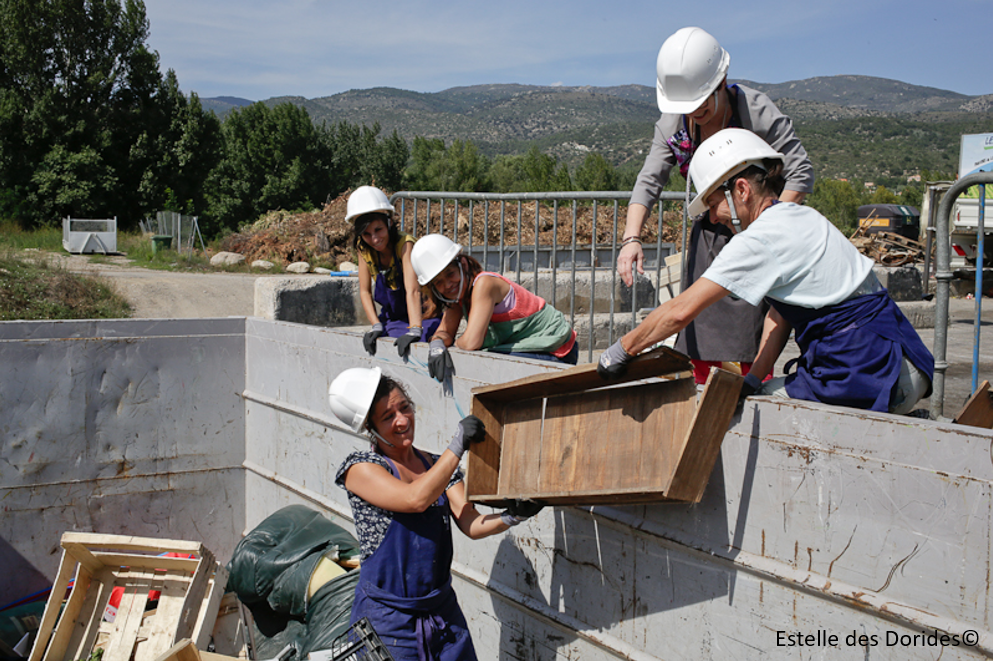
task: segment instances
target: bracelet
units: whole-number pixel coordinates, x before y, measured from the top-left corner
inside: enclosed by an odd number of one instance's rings
[[[408,325],[408,331],[411,331],[416,329],[418,331],[423,331],[423,330],[421,326],[414,326]]]
[[[620,246],[623,247],[631,243],[635,243],[642,244],[641,238],[636,236],[633,236],[622,239]]]

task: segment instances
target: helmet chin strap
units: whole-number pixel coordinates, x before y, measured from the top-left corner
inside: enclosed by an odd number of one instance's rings
[[[736,211],[730,189],[725,186],[724,191],[725,197],[728,203],[730,214],[731,216],[732,230],[735,235],[741,231],[741,223]]]
[[[448,299],[439,292],[436,287],[432,286],[432,289],[437,297],[442,301],[450,304],[457,303],[462,296],[464,284],[464,272],[461,259],[456,258],[458,261],[460,276],[460,280],[458,293],[455,299]]]
[[[375,438],[384,443],[390,447],[397,447],[388,441],[381,435],[376,431],[370,427],[369,430],[371,435]]]

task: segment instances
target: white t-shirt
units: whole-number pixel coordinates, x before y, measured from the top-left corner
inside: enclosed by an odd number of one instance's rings
[[[778,203],[767,209],[743,231],[731,239],[702,276],[728,290],[734,295],[756,306],[766,297],[796,306],[817,309],[841,302],[857,289],[872,269],[872,260],[861,254],[841,232],[815,209],[790,203]]]

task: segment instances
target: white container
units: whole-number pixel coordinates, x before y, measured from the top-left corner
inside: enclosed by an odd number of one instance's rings
[[[109,219],[83,219],[67,217],[63,219],[63,248],[71,253],[91,253],[100,252],[104,254],[117,252],[117,222],[116,217]]]

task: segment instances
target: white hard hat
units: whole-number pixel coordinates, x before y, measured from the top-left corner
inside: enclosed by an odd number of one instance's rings
[[[764,159],[776,159],[783,161],[784,157],[753,132],[740,128],[728,128],[720,131],[704,141],[695,151],[689,166],[689,174],[695,188],[699,192],[689,205],[689,214],[694,217],[707,210],[706,199],[727,180],[751,165],[761,165]]]
[[[417,276],[418,283],[422,286],[426,286],[460,254],[462,247],[440,234],[430,234],[419,239],[415,244],[411,253],[411,260],[412,266]]]
[[[392,216],[395,210],[385,193],[377,187],[369,186],[359,186],[349,197],[347,202],[346,223],[355,218],[368,213],[384,213]]]
[[[329,398],[332,411],[338,418],[355,432],[360,432],[367,417],[381,377],[381,368],[352,368],[342,371],[332,382],[329,388]]]
[[[664,113],[686,114],[691,113],[701,106],[724,78],[728,70],[730,56],[710,34],[698,27],[687,27],[679,30],[668,38],[661,47],[657,60],[657,101],[659,109]]]

